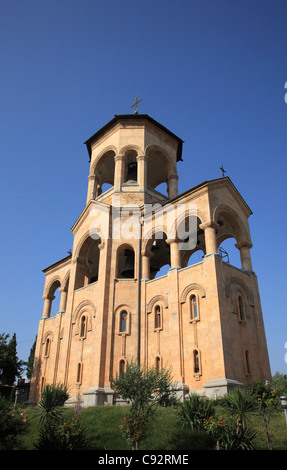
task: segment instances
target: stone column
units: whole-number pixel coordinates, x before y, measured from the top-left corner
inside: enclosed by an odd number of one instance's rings
[[[59,289],[59,290],[61,294],[60,303],[59,311],[62,312],[66,311],[67,295],[67,291],[62,288]]]
[[[87,203],[92,199],[94,198],[94,193],[95,179],[95,175],[89,175],[88,178],[88,188],[87,199],[86,203]]]
[[[123,180],[124,156],[122,155],[116,155],[114,158],[115,162],[114,179],[114,186],[115,190],[120,191],[122,186]]]
[[[149,280],[150,278],[150,258],[148,255],[142,254],[142,280]]]
[[[137,163],[137,180],[139,187],[140,190],[144,190],[146,189],[147,175],[147,156],[145,155],[139,155],[136,157]]]
[[[178,175],[173,174],[168,176],[168,195],[171,199],[177,196],[178,194]]]
[[[52,300],[56,297],[47,295],[42,297],[44,300],[44,306],[42,318],[48,318],[50,317],[52,302]]]
[[[170,261],[171,269],[178,268],[182,267],[181,266],[181,259],[179,247],[179,242],[177,238],[172,238],[174,239],[167,239],[166,242],[170,247]]]
[[[240,242],[235,244],[235,247],[239,249],[240,250],[241,266],[243,270],[249,271],[253,271],[252,266],[250,253],[250,249],[254,245],[250,242],[246,241],[242,241]]]
[[[200,229],[204,230],[205,237],[206,255],[211,254],[217,254],[216,230],[218,228],[218,224],[212,221],[207,222],[200,225]]]

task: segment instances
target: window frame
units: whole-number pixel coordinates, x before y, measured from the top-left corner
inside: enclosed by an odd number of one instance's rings
[[[158,303],[157,302],[153,308],[153,317],[154,327],[154,331],[159,331],[163,330],[163,309],[161,304]],[[157,315],[157,311],[159,308],[159,312]],[[159,318],[159,322],[158,320]]]
[[[188,298],[189,300],[189,322],[191,323],[198,322],[200,319],[199,299],[199,296],[195,293],[191,293]],[[196,301],[195,303],[196,309],[196,317],[194,314],[194,306],[192,305],[192,301],[193,297]]]

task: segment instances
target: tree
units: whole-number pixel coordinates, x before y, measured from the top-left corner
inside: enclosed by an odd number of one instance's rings
[[[34,357],[35,355],[36,342],[37,338],[36,338],[30,351],[30,354],[28,360],[26,364],[26,374],[28,379],[30,380],[32,376],[33,372]]]
[[[272,450],[269,432],[267,412],[270,407],[278,402],[279,391],[274,385],[267,382],[264,383],[262,379],[258,379],[247,386],[248,393],[254,400],[258,406],[261,412],[263,418],[265,429],[268,449]]]
[[[159,371],[155,367],[149,368],[132,362],[126,366],[126,370],[117,375],[112,380],[112,388],[121,398],[130,402],[131,406],[129,414],[124,418],[124,422],[121,427],[126,437],[132,444],[132,449],[138,449],[140,441],[147,437],[150,430],[150,422],[156,407],[159,403],[163,394],[166,396],[167,389],[171,390],[172,380],[170,370],[163,368]]]
[[[23,371],[25,362],[18,359],[16,350],[17,346],[16,338],[16,334],[14,333],[9,343],[7,341],[10,335],[8,334],[1,334],[0,337],[0,383],[7,385],[13,385],[15,381],[16,377],[20,377]]]

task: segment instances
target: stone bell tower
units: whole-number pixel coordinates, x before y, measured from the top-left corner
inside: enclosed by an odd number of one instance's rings
[[[69,387],[70,405],[78,398],[86,406],[118,402],[111,388],[111,379],[126,368],[127,363],[133,360],[150,367],[170,367],[181,399],[188,391],[210,396],[225,393],[233,386],[246,383],[257,376],[270,380],[270,369],[257,281],[252,265],[250,251],[252,245],[248,220],[252,212],[229,178],[224,177],[198,184],[182,194],[178,194],[178,180],[177,165],[182,158],[182,140],[145,113],[116,116],[86,141],[90,164],[86,205],[71,229],[74,237],[72,254],[44,269],[45,278],[43,314],[39,325],[30,397],[37,401],[45,384],[62,382]],[[226,238],[233,238],[241,258],[241,268],[225,263],[220,254],[220,245]],[[61,293],[60,311],[51,317],[51,305],[57,288]],[[199,257],[195,263],[190,261],[196,252]],[[168,269],[163,275],[161,270],[165,265]],[[166,190],[162,191],[162,183],[166,184]]]

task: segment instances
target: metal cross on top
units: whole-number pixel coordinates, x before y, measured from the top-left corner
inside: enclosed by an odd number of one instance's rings
[[[140,98],[139,100],[136,96],[134,104],[130,106],[135,108],[134,113],[134,114],[138,114],[138,110],[137,106],[140,101],[143,99]]]
[[[220,168],[220,169],[222,172],[222,177],[224,177],[226,172],[223,167],[223,164]]]

